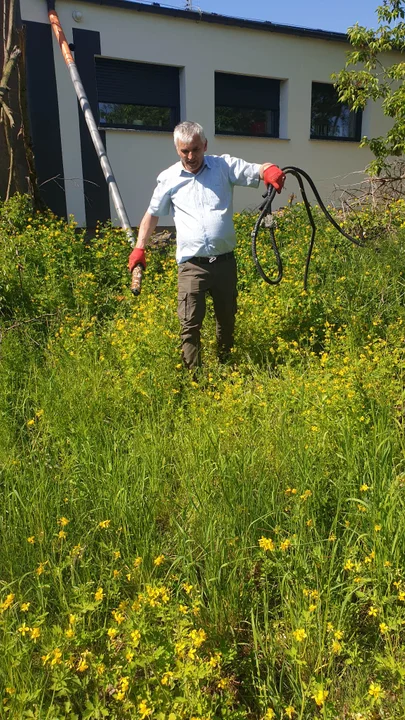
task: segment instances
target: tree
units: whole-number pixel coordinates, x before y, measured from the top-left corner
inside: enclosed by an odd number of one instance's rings
[[[394,62],[390,52],[405,53],[405,0],[383,0],[383,4],[377,7],[378,26],[376,30],[368,29],[357,24],[348,29],[348,35],[353,49],[348,55],[345,69],[333,76],[337,88],[340,101],[347,103],[352,110],[364,109],[369,100],[381,100],[384,114],[393,119],[391,128],[386,135],[373,138],[363,137],[360,146],[368,146],[375,157],[367,168],[370,175],[380,175],[382,171],[386,171],[390,163],[389,158],[393,156],[398,157],[405,155],[405,62]],[[347,69],[360,64],[362,69]]]
[[[35,207],[43,208],[37,184],[33,152],[30,135],[26,94],[25,60],[25,34],[22,27],[19,9],[19,0],[0,0],[0,14],[1,18],[0,31],[0,199],[7,199],[16,192],[30,192]]]

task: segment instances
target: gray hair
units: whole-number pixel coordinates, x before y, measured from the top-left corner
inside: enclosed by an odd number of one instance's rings
[[[203,128],[199,123],[186,121],[180,123],[175,127],[173,135],[174,139],[174,143],[177,147],[177,142],[191,142],[195,136],[198,136],[204,144],[206,141],[206,137]]]

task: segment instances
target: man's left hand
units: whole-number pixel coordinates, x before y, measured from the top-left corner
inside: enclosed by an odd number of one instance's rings
[[[265,169],[263,173],[263,179],[267,186],[270,184],[276,189],[277,193],[280,193],[283,187],[286,177],[283,171],[276,165],[272,164]]]

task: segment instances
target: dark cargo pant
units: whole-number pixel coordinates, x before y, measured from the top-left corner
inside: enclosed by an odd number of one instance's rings
[[[181,326],[181,338],[183,359],[187,368],[195,368],[201,365],[200,333],[206,310],[206,293],[212,296],[216,321],[216,333],[219,357],[225,356],[233,346],[235,319],[237,308],[237,279],[236,262],[233,253],[219,256],[215,259],[201,258],[194,258],[178,266],[178,315]]]

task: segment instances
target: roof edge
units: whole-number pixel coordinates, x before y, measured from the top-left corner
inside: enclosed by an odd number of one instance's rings
[[[156,2],[151,3],[133,2],[129,0],[81,0],[81,2],[103,7],[112,7],[135,12],[140,12],[206,23],[236,27],[274,33],[314,38],[332,41],[350,43],[347,34],[338,32],[273,23],[269,21],[252,20],[199,11],[173,8],[163,6]]]

